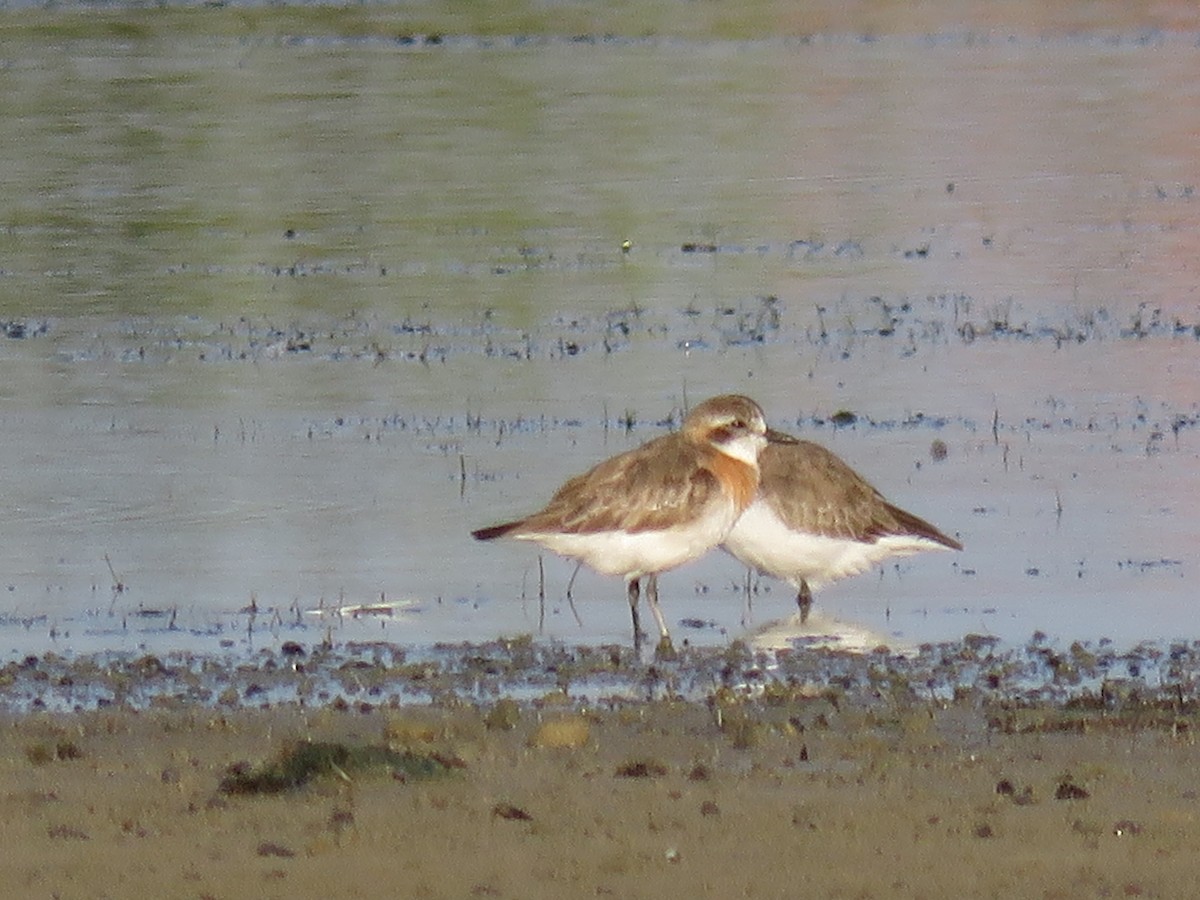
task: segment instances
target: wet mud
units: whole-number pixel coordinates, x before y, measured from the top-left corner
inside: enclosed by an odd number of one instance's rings
[[[252,3],[142,11],[9,8],[9,85],[0,108],[11,200],[0,235],[0,422],[7,452],[0,483],[10,514],[0,528],[0,649],[7,660],[116,651],[134,658],[192,651],[253,657],[264,645],[385,640],[411,647],[523,634],[591,646],[628,637],[619,586],[572,569],[516,548],[473,545],[471,529],[530,511],[572,474],[670,429],[700,399],[733,391],[756,398],[774,426],[826,444],[893,500],[964,542],[954,559],[918,558],[822,591],[815,607],[898,648],[986,633],[1018,647],[1040,630],[1059,646],[1110,639],[1122,646],[1192,639],[1200,322],[1192,272],[1198,226],[1190,72],[1194,16],[1104,3],[1067,11],[960,3],[908,11],[769,4],[751,10],[678,10],[673,4],[557,9],[555,22],[519,3],[481,16],[454,8],[262,6]],[[714,553],[663,578],[664,612],[698,646],[750,638],[792,609],[784,586],[756,579]],[[776,643],[807,647],[806,633]]]
[[[278,700],[247,686],[209,703],[181,696],[182,661],[141,659],[105,669],[128,688],[122,698],[64,714],[44,708],[0,715],[0,822],[8,850],[0,867],[4,889],[62,896],[109,896],[146,890],[161,896],[260,896],[377,895],[381,890],[414,897],[704,894],[860,896],[1183,896],[1191,890],[1200,808],[1193,777],[1200,712],[1194,690],[1198,655],[1192,646],[1111,658],[1079,648],[1063,657],[1032,645],[1019,658],[994,656],[992,642],[974,640],[957,647],[928,648],[917,659],[818,652],[766,659],[735,646],[723,653],[695,653],[667,668],[636,665],[615,648],[570,651],[526,642],[448,649],[419,672],[387,648],[324,661],[294,653],[236,677],[267,685],[286,667],[290,678],[319,677],[336,697]],[[94,670],[32,659],[4,680],[59,682],[71,677],[102,685]]]

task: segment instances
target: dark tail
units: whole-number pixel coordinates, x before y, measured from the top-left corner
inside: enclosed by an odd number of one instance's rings
[[[914,515],[889,504],[889,510],[900,526],[904,534],[928,539],[951,549],[962,551],[963,547],[960,542],[946,535],[930,523]]]
[[[506,536],[522,523],[518,521],[515,521],[482,528],[472,532],[472,536],[477,540],[482,541],[487,541]]]

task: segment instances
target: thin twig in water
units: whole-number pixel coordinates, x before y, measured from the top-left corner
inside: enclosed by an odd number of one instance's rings
[[[539,576],[539,633],[544,633],[545,607],[545,581],[543,557],[539,554],[538,558]]]
[[[752,620],[752,584],[753,570],[747,566],[744,583],[744,595],[745,601],[741,621],[742,627],[747,627]]]
[[[112,581],[112,600],[110,604],[109,615],[113,615],[117,598],[125,591],[126,587],[122,580],[118,578],[109,556],[106,552],[104,559],[108,567]]]
[[[247,614],[247,636],[248,640],[252,640],[253,636],[255,619],[258,611],[256,598],[256,594],[252,592],[249,605],[244,609]]]
[[[106,552],[104,559],[109,570],[113,583],[113,588],[114,593],[119,594],[124,592],[125,586],[122,580],[116,574],[109,555]]]

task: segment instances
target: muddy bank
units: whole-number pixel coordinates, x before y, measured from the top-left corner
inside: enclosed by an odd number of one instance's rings
[[[782,684],[755,697],[719,690],[702,700],[616,700],[582,703],[554,690],[523,704],[507,698],[414,705],[229,708],[178,705],[5,716],[0,727],[0,822],[6,846],[0,882],[5,894],[70,897],[407,896],[413,897],[712,896],[1183,896],[1194,887],[1193,849],[1200,838],[1200,799],[1195,788],[1195,702],[1020,703],[963,693],[949,701],[928,700],[907,689],[857,696]],[[304,777],[257,792],[245,785],[266,766],[285,767],[288,753],[315,747],[328,756]]]
[[[0,865],[0,891],[13,895],[70,897],[409,896],[413,897],[710,896],[1180,896],[1192,888],[1200,806],[1194,776],[1200,712],[1194,689],[1200,657],[1194,645],[1056,648],[1038,637],[1023,649],[1002,651],[994,640],[976,637],[903,655],[827,651],[757,653],[739,642],[721,650],[690,648],[671,663],[642,662],[623,647],[571,648],[524,639],[415,651],[379,644],[336,649],[286,645],[237,665],[189,655],[26,659],[0,670],[0,824],[7,850]]]
[[[629,621],[620,587],[547,557],[544,570],[533,552],[473,542],[472,529],[537,508],[568,477],[676,426],[683,411],[709,395],[744,392],[762,404],[774,426],[826,444],[897,503],[962,539],[963,554],[919,558],[822,592],[817,608],[911,645],[981,633],[1020,643],[1037,629],[1064,641],[1192,638],[1200,441],[1195,154],[1194,11],[1133,8],[1106,0],[1083,9],[953,2],[914,10],[768,2],[751,10],[651,4],[541,6],[513,0],[475,11],[451,4],[339,6],[270,3],[6,7],[2,128],[8,204],[0,215],[0,419],[6,454],[0,482],[8,513],[0,527],[0,661],[57,653],[257,652],[264,639],[475,643],[522,632],[587,644],[625,640]],[[793,608],[790,592],[764,580],[751,625],[743,613],[743,569],[715,553],[664,579],[663,611],[698,643],[720,645]],[[390,604],[397,615],[354,621],[338,610]],[[573,583],[579,620],[563,596]]]
[[[721,647],[695,646],[682,639],[676,659],[639,658],[628,644],[578,646],[519,637],[476,643],[411,647],[382,642],[307,645],[288,640],[250,656],[234,653],[224,656],[186,652],[151,654],[32,655],[0,665],[0,711],[11,714],[89,712],[119,709],[184,711],[198,707],[229,711],[283,707],[353,709],[365,714],[417,704],[448,706],[493,703],[503,697],[526,703],[552,693],[585,705],[665,701],[707,702],[713,697],[755,701],[794,696],[825,696],[842,706],[873,707],[886,698],[917,702],[957,702],[1074,705],[1118,715],[1153,703],[1171,709],[1193,698],[1200,675],[1200,641],[1145,643],[1125,648],[1107,641],[1063,644],[1036,633],[1027,644],[1014,648],[983,634],[899,652],[882,644],[855,650],[820,644],[824,637],[796,638],[798,645],[778,647],[735,641]]]

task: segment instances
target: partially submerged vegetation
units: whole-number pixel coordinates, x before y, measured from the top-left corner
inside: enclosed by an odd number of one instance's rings
[[[348,782],[359,773],[389,774],[396,779],[429,778],[445,774],[464,765],[460,760],[437,753],[417,753],[410,751],[398,751],[382,745],[354,745],[340,742],[300,741],[291,745],[271,761],[255,766],[243,762],[232,765],[218,787],[221,793],[235,795],[274,794],[303,787],[313,779],[325,776],[335,776]]]

